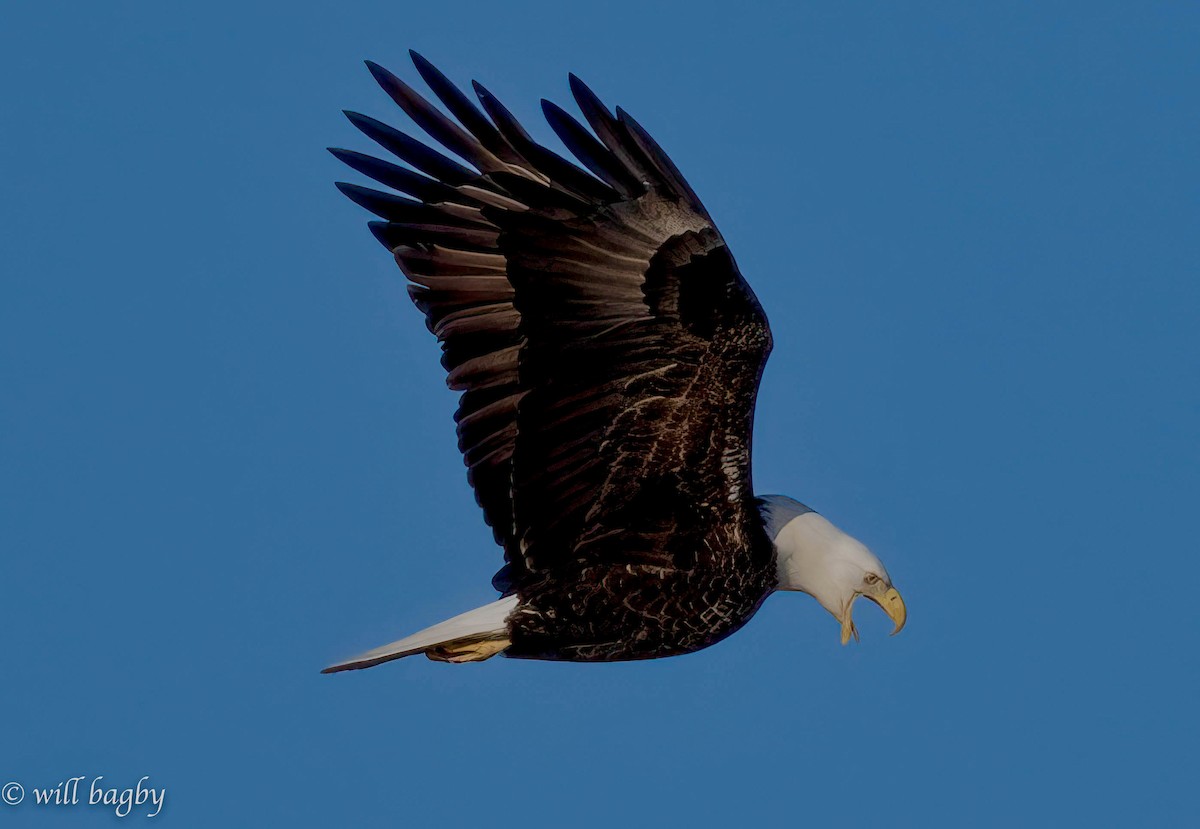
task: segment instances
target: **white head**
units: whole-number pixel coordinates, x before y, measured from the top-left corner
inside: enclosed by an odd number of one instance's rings
[[[864,545],[803,504],[784,496],[762,496],[761,511],[769,534],[776,547],[779,583],[777,589],[800,591],[810,594],[842,624],[841,641],[845,645],[852,636],[857,640],[858,636],[852,620],[852,603],[861,594],[879,605],[896,625],[893,635],[902,629],[906,620],[906,608],[881,561]]]

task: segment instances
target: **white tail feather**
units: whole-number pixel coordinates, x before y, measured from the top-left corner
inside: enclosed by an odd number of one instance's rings
[[[324,669],[323,673],[328,673],[370,667],[384,662],[427,651],[431,648],[465,638],[486,637],[490,634],[501,636],[507,633],[506,620],[518,603],[517,596],[509,596],[459,615],[404,638],[364,653]]]

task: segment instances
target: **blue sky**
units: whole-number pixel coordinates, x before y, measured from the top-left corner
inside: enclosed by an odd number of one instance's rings
[[[0,39],[3,292],[0,304],[0,633],[4,657],[0,780],[45,787],[74,776],[167,787],[161,822],[175,826],[668,826],[768,825],[1021,826],[1182,824],[1193,817],[1200,683],[1196,514],[1200,483],[1200,153],[1200,14],[1186,4],[757,4],[543,3],[41,3],[10,9]],[[405,124],[360,63],[370,57],[415,82],[407,48],[416,47],[459,83],[479,77],[544,141],[538,98],[567,102],[568,70],[635,115],[666,147],[709,207],[772,319],[776,344],[760,395],[755,470],[758,491],[794,494],[870,544],[886,562],[910,607],[909,627],[896,639],[875,607],[858,608],[862,644],[841,648],[836,623],[805,596],[779,595],[736,637],[698,655],[646,663],[583,666],[503,660],[456,668],[414,659],[351,675],[319,676],[321,666],[486,601],[499,557],[465,483],[434,343],[405,296],[401,277],[332,180],[353,177],[323,147],[371,148],[338,113],[344,107]],[[39,807],[0,805],[0,826],[112,825],[104,807]]]

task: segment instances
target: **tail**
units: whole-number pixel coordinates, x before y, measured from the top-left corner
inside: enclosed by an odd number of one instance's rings
[[[456,662],[481,661],[504,651],[510,644],[506,620],[518,603],[517,596],[508,596],[437,624],[405,638],[380,647],[324,669],[323,674],[371,667],[385,662],[420,653],[435,661]]]

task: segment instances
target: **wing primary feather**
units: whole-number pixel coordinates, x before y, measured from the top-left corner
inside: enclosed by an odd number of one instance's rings
[[[599,98],[580,78],[572,73],[569,76],[569,84],[574,98],[589,125],[604,145],[643,183],[651,177],[652,164],[641,153],[628,137],[628,130],[616,120]]]
[[[366,61],[366,65],[377,82],[399,107],[432,138],[482,171],[500,168],[504,164],[479,143],[476,139],[450,120],[399,78],[383,67],[371,61]]]
[[[635,119],[617,106],[617,115],[620,123],[624,124],[643,153],[652,161],[667,185],[677,196],[685,198],[693,208],[706,218],[709,217],[700,200],[666,153]]]
[[[472,80],[472,86],[485,111],[505,138],[511,143],[514,136],[523,143],[533,143],[532,139],[519,122],[503,104],[478,81]]]
[[[465,225],[487,226],[482,220],[477,221],[464,216],[451,214],[442,209],[422,202],[346,182],[336,182],[335,186],[345,195],[357,204],[380,217],[394,222],[417,223],[461,223]]]
[[[467,194],[401,166],[359,152],[337,148],[329,148],[329,152],[336,158],[357,171],[382,184],[428,203],[454,202],[474,206],[481,202]]]
[[[378,144],[421,171],[452,185],[464,184],[479,178],[477,173],[433,150],[410,136],[375,119],[355,112],[345,111],[346,116],[353,125]]]
[[[368,229],[376,240],[387,249],[394,252],[401,242],[393,242],[391,237],[387,231],[388,222],[379,221],[372,221],[368,223]]]
[[[523,160],[496,128],[459,88],[431,63],[416,51],[410,50],[409,54],[418,72],[429,87],[450,112],[482,145],[504,161],[515,164],[521,164]]]
[[[416,215],[416,209],[426,207],[422,203],[403,197],[344,182],[334,182],[337,189],[361,207],[382,218],[397,221],[403,220],[412,221]]]
[[[626,197],[633,197],[645,191],[640,182],[613,154],[608,148],[595,138],[574,118],[553,102],[542,99],[541,106],[548,123],[569,151],[577,157],[588,169]]]
[[[590,200],[609,204],[620,199],[620,193],[602,181],[582,170],[534,141],[507,108],[478,82],[472,82],[484,108],[503,134],[535,168],[559,185]]]

